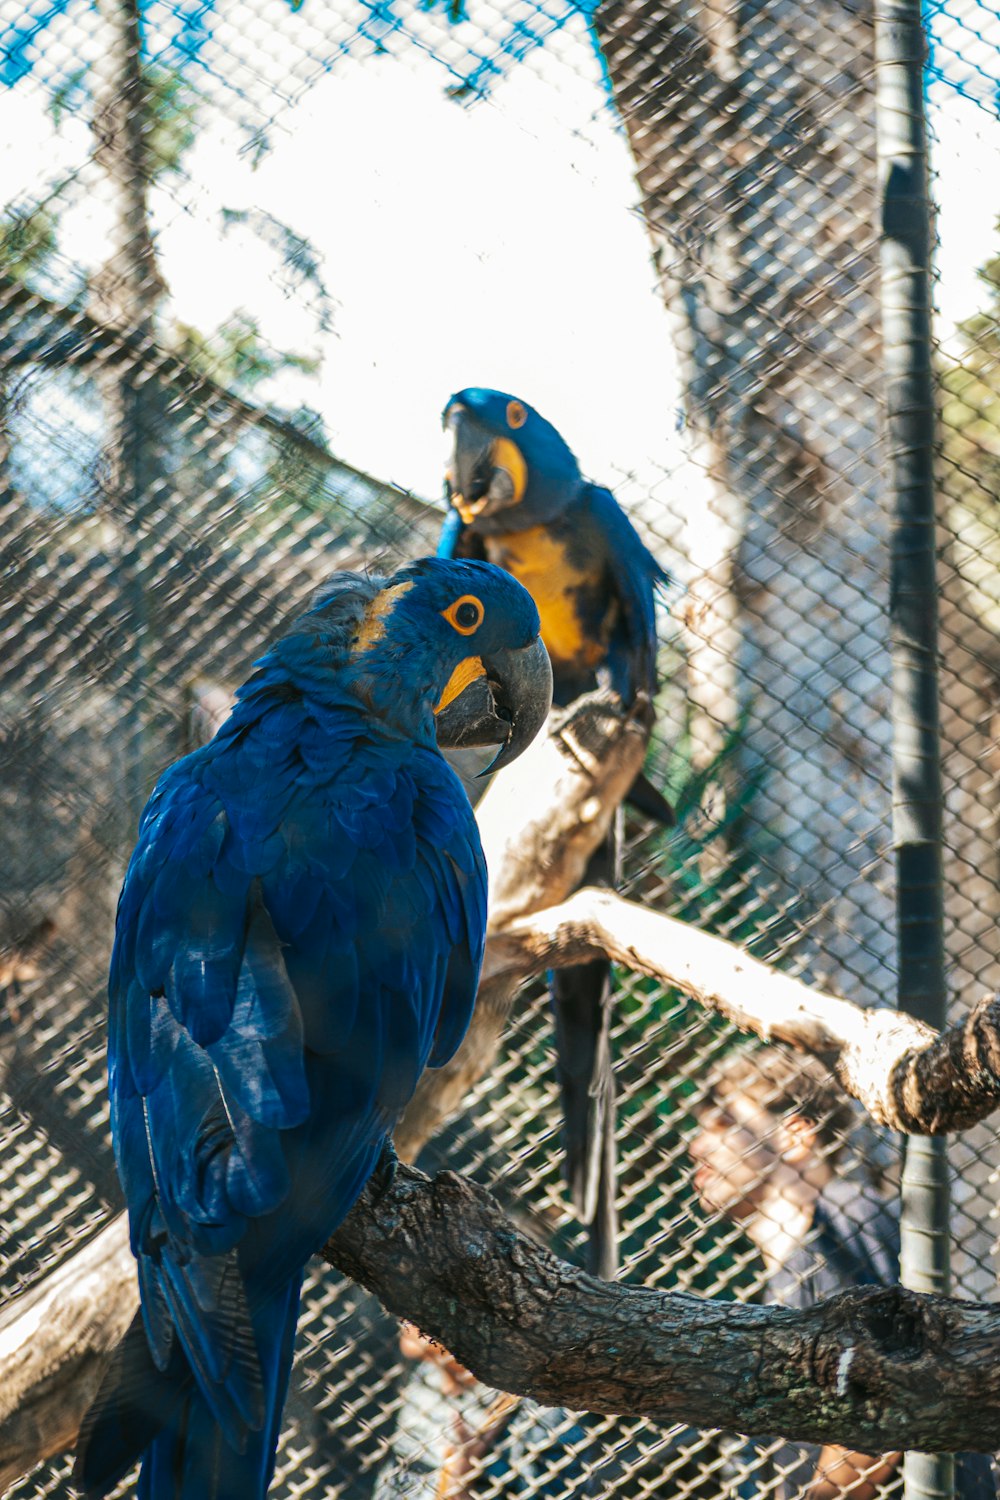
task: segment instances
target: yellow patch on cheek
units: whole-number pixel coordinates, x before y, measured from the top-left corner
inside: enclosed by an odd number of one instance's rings
[[[386,631],[386,620],[400,597],[413,587],[412,579],[382,591],[375,598],[364,615],[354,646],[355,653],[361,654],[383,638]]]
[[[499,438],[494,441],[491,457],[494,465],[506,470],[511,478],[513,489],[512,505],[522,501],[527,485],[528,476],[526,463],[519,447],[509,439]]]
[[[472,681],[486,674],[482,660],[474,655],[466,658],[454,669],[434,710],[435,714],[439,713],[458,697]]]

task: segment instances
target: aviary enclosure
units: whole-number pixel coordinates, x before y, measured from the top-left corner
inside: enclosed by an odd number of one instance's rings
[[[685,0],[409,4],[402,0],[9,0],[0,6],[0,549],[3,555],[0,754],[0,1276],[7,1317],[67,1267],[120,1210],[105,1104],[104,990],[115,903],[138,812],[159,769],[207,735],[274,628],[333,568],[380,566],[434,549],[441,521],[439,415],[452,390],[482,382],[517,392],[557,423],[592,478],[612,488],[673,580],[660,617],[662,686],[647,767],[678,809],[672,831],[628,816],[623,895],[733,943],[777,970],[862,1006],[895,1006],[898,988],[936,1026],[959,1021],[1000,983],[1000,331],[1000,12],[975,0],[932,0],[921,47],[876,60],[876,16],[867,3]],[[309,1275],[273,1494],[284,1497],[782,1497],[809,1471],[796,1444],[499,1398],[419,1356],[373,1296],[317,1260]],[[671,985],[619,966],[614,1030],[622,1279],[751,1303],[779,1296],[760,1233],[699,1196],[691,1147],[736,1055],[766,1078],[769,1050]],[[559,1117],[545,985],[518,994],[495,1057],[419,1155],[488,1185],[521,1230],[579,1263],[584,1239],[560,1178]],[[990,1117],[936,1147],[916,1148],[930,1216],[902,1226],[934,1249],[915,1258],[918,1285],[958,1296],[994,1302],[998,1137]],[[941,835],[941,952],[898,947],[892,736],[908,723],[917,749],[939,702],[941,784],[896,797],[916,817],[921,849]],[[826,1151],[872,1221],[899,1191],[901,1139],[856,1111],[838,1114]],[[69,1495],[68,1432],[11,1433],[0,1435],[0,1478],[18,1500]],[[919,159],[896,201],[902,260],[883,261],[888,150],[918,150],[921,102],[930,142],[929,209]],[[913,590],[909,707],[892,660],[900,597]],[[924,583],[900,564],[898,516],[915,494]],[[930,319],[906,292],[924,225],[931,238]],[[909,1495],[951,1482],[946,1461],[907,1465]],[[919,36],[904,12],[881,19],[891,43]],[[813,1225],[800,1252],[820,1268],[830,1247]],[[922,639],[928,587],[938,598],[939,637]],[[884,93],[891,65],[912,92]]]

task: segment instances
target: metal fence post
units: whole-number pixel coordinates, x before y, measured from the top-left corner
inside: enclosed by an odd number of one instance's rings
[[[934,404],[929,281],[930,229],[923,85],[924,40],[919,0],[876,0],[877,133],[882,207],[882,307],[888,439],[893,504],[891,614],[893,645],[893,840],[896,853],[899,976],[898,1006],[940,1028],[946,1021],[941,853],[942,797],[938,711],[936,535],[934,477]],[[914,1137],[907,1141],[901,1203],[901,1280],[916,1291],[944,1293],[949,1289],[949,1182],[945,1140]],[[954,1491],[953,1456],[911,1453],[903,1461],[906,1500],[951,1496]]]

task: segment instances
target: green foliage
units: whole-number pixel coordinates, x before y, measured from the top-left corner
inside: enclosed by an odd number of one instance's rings
[[[761,762],[747,769],[747,714],[727,732],[716,755],[705,765],[695,765],[690,737],[685,733],[677,740],[659,774],[664,794],[676,810],[676,828],[660,833],[650,852],[658,880],[668,880],[671,891],[670,913],[683,921],[722,935],[754,952],[772,952],[778,936],[778,909],[765,900],[748,901],[748,894],[766,861],[767,834],[756,827],[751,837],[747,819],[767,781],[767,766]],[[786,917],[780,926],[793,930]]]
[[[6,275],[22,279],[32,271],[40,269],[56,248],[56,218],[47,208],[36,206],[20,212],[15,211],[0,220],[0,270]]]
[[[268,494],[270,507],[296,513],[300,517],[304,514],[327,515],[334,524],[336,504],[326,488],[324,472],[308,453],[290,442],[278,446],[268,466],[261,484],[262,490]],[[306,411],[303,407],[292,419],[293,424],[317,442],[323,443],[325,436],[321,420],[312,430],[303,423]]]
[[[263,381],[287,370],[296,370],[309,375],[316,373],[318,360],[311,356],[274,350],[262,337],[257,320],[248,313],[238,313],[213,335],[206,335],[187,325],[179,325],[180,355],[192,368],[225,385],[251,392]]]
[[[63,78],[53,91],[49,101],[48,110],[54,126],[58,130],[65,116],[78,114],[86,106],[87,94],[86,82],[88,74],[88,66],[84,65],[73,70]]]
[[[323,278],[319,259],[310,242],[276,217],[265,211],[256,209],[244,210],[222,209],[223,229],[235,226],[245,226],[277,254],[294,287],[310,285],[316,296],[320,328],[327,332],[331,326],[332,302]]]
[[[449,20],[456,24],[466,19],[466,11],[465,0],[446,0],[446,7]],[[421,0],[421,7],[426,10],[435,9],[439,0]]]
[[[165,69],[155,65],[147,65],[144,69],[146,96],[146,113],[145,142],[150,177],[154,180],[165,175],[179,173],[184,155],[193,146],[196,135],[196,97],[178,70]]]
[[[244,124],[245,144],[241,152],[248,157],[252,170],[256,170],[264,159],[273,149],[273,141],[265,125],[258,125]]]

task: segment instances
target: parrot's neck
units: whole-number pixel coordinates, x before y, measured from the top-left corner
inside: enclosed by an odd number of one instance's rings
[[[416,643],[410,646],[395,644],[390,648],[369,651],[355,661],[345,676],[351,689],[367,711],[408,740],[430,747],[436,746],[433,708],[443,689],[441,666],[429,664],[424,643]]]
[[[432,747],[437,746],[432,707],[440,694],[434,678],[442,673],[428,670],[424,649],[382,645],[357,657],[342,639],[321,628],[312,628],[281,639],[258,664],[258,669],[240,690],[231,722],[235,729],[253,721],[277,702],[295,697],[320,721],[329,712],[357,714],[368,732],[378,725],[389,737]]]

